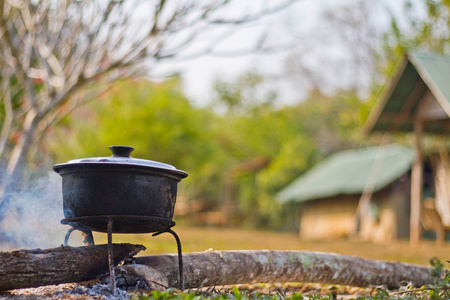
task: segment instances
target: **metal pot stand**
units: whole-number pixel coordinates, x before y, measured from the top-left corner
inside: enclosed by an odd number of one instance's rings
[[[107,233],[108,241],[108,260],[109,268],[111,293],[116,294],[116,284],[113,259],[112,233],[153,233],[152,236],[156,236],[166,232],[172,234],[176,240],[178,253],[180,290],[184,290],[184,285],[183,266],[181,242],[177,234],[171,228],[176,225],[173,220],[165,218],[144,216],[128,215],[103,215],[99,216],[86,216],[62,219],[61,224],[72,226],[65,235],[64,245],[68,246],[70,235],[75,230],[81,231],[84,237],[84,244],[87,246],[94,245],[94,241],[92,231]]]

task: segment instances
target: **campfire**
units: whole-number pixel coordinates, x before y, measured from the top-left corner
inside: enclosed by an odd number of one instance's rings
[[[71,226],[66,236],[64,245],[68,245],[70,234],[75,230],[81,231],[85,237],[85,245],[94,245],[92,231],[107,233],[108,239],[108,259],[111,291],[115,295],[116,283],[114,268],[112,238],[112,233],[151,233],[155,236],[167,232],[174,236],[177,244],[179,271],[179,288],[184,291],[183,267],[181,242],[178,236],[171,228],[176,225],[172,219],[176,200],[177,184],[181,179],[186,177],[187,173],[167,164],[148,160],[131,158],[130,154],[135,148],[127,146],[110,146],[113,156],[79,159],[56,165],[53,169],[63,177],[63,206],[65,219],[61,220],[61,224],[66,224]]]
[[[428,267],[353,257],[330,253],[303,251],[239,250],[235,251],[211,251],[182,254],[180,238],[173,230],[175,224],[173,218],[178,182],[188,174],[168,164],[147,160],[131,158],[132,147],[111,146],[112,156],[74,160],[54,166],[54,170],[62,176],[64,218],[60,223],[71,226],[65,237],[64,246],[48,249],[19,250],[10,252],[0,252],[0,291],[86,281],[98,279],[103,276],[109,279],[108,288],[112,295],[121,294],[115,288],[125,282],[136,288],[163,290],[174,286],[181,290],[248,283],[269,283],[286,282],[321,283],[365,287],[384,285],[389,288],[397,288],[404,282],[410,282],[412,287],[433,284],[442,273]],[[140,245],[112,243],[112,233],[151,233],[155,236],[166,232],[172,234],[176,240],[178,253],[152,256],[133,257],[146,247]],[[68,242],[74,230],[81,231],[85,237],[85,247],[69,247]],[[108,244],[104,245],[95,245],[92,232],[107,233]],[[117,268],[122,261],[126,263]]]

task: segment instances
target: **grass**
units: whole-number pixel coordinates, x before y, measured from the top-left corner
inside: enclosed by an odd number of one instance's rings
[[[436,257],[442,261],[450,260],[450,242],[438,247],[434,241],[423,241],[418,247],[411,247],[407,241],[395,241],[388,244],[375,244],[368,242],[345,240],[308,241],[300,240],[297,234],[225,228],[209,228],[178,225],[173,228],[180,237],[184,252],[191,252],[204,251],[209,249],[218,250],[249,250],[253,249],[286,250],[304,250],[330,252],[372,259],[385,260],[419,264],[428,266],[431,258]],[[138,255],[153,255],[176,252],[176,245],[175,240],[168,232],[153,238],[151,234],[113,234],[113,243],[130,243],[143,244],[147,249]],[[94,233],[95,243],[106,243],[107,239],[105,234]]]
[[[448,283],[443,283],[440,287],[416,289],[412,289],[399,292],[389,292],[382,288],[375,289],[371,292],[365,293],[361,296],[347,294],[343,295],[334,289],[326,291],[304,293],[300,292],[288,293],[279,289],[268,293],[264,292],[244,290],[234,287],[231,289],[222,289],[214,292],[196,291],[180,291],[175,289],[171,289],[161,292],[157,291],[153,291],[149,293],[135,293],[131,299],[136,300],[148,300],[152,299],[167,300],[199,300],[203,299],[220,300],[306,300],[329,300],[342,299],[365,300],[444,300],[449,299],[450,294],[448,291],[449,286]]]

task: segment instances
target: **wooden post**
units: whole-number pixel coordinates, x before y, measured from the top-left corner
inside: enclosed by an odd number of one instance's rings
[[[423,181],[423,158],[421,146],[420,142],[422,137],[423,127],[423,120],[417,117],[414,122],[415,142],[415,159],[412,167],[411,182],[411,193],[410,228],[410,242],[411,246],[415,246],[419,244],[421,232],[420,227],[420,216]]]

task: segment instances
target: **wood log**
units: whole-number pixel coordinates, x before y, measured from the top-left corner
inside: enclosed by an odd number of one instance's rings
[[[246,283],[271,283],[300,282],[334,284],[364,287],[384,285],[389,288],[398,288],[402,282],[410,282],[415,286],[434,283],[434,279],[431,274],[432,268],[395,262],[380,261],[329,253],[302,251],[280,251],[259,250],[255,251],[213,251],[183,254],[185,288],[197,288],[207,286],[213,286],[232,285]],[[135,263],[152,267],[168,278],[169,287],[179,287],[178,266],[178,260],[177,255],[159,255],[155,256],[138,257],[134,259]]]
[[[0,290],[6,290],[29,287],[36,287],[46,285],[75,282],[79,282],[96,278],[99,275],[108,271],[108,254],[107,245],[94,245],[96,246],[75,247],[63,246],[56,248],[41,250],[42,249],[25,250],[21,250],[9,252],[0,252]],[[146,248],[142,245],[124,244],[113,244],[114,263],[116,265],[125,259],[133,256]]]

